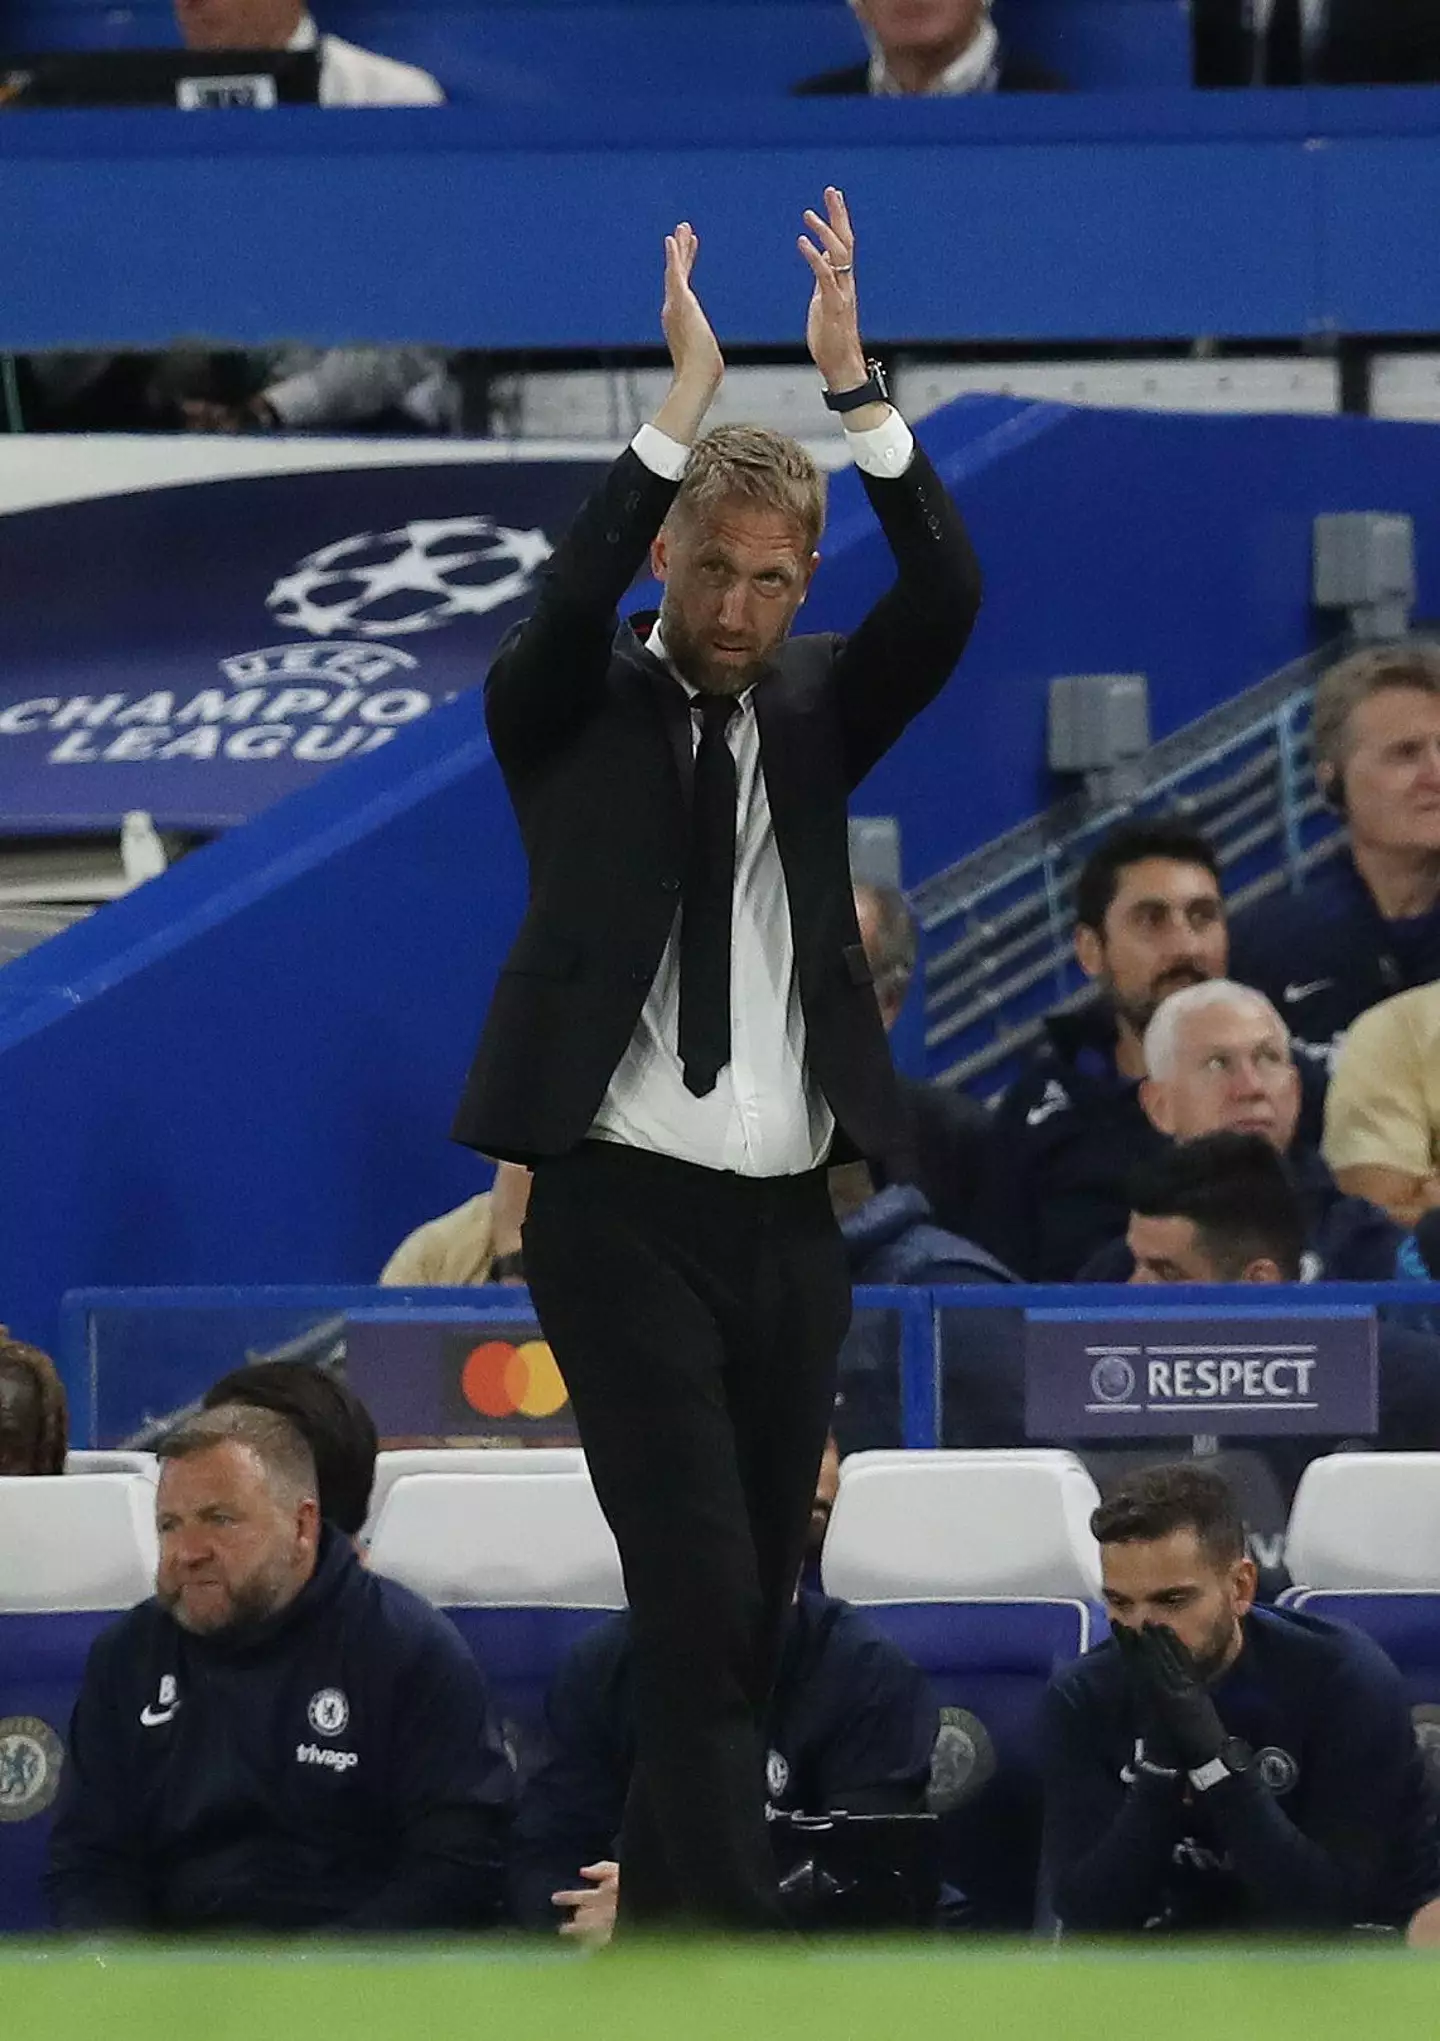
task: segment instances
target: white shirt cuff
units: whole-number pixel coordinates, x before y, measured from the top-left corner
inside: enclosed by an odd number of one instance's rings
[[[631,442],[631,448],[646,467],[658,476],[676,483],[682,479],[689,459],[690,448],[672,438],[651,424],[645,423],[640,426]]]
[[[880,425],[868,431],[846,431],[846,438],[856,465],[863,471],[880,478],[896,477],[907,469],[913,454],[915,441],[910,428],[898,411],[892,408],[889,417]]]

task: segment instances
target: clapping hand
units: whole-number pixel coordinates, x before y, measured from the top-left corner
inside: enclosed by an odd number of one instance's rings
[[[689,222],[681,222],[665,239],[665,279],[661,321],[674,370],[672,386],[653,421],[657,428],[684,445],[692,444],[724,376],[724,361],[718,342],[693,287],[692,275],[699,247],[699,239]]]
[[[806,342],[817,367],[831,391],[854,389],[866,381],[868,372],[859,330],[855,273],[855,235],[842,191],[827,186],[824,196],[826,216],[808,208],[804,216],[814,238],[799,236],[798,246],[815,279],[807,319]]]

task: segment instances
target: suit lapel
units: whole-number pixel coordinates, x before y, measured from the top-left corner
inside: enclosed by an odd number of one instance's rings
[[[666,776],[667,785],[675,796],[682,829],[687,829],[694,768],[694,749],[689,706],[683,691],[663,665],[649,654],[628,623],[623,625],[616,648],[624,662],[625,686],[642,700],[645,713],[654,719],[672,770]]]
[[[779,692],[782,683],[780,675],[774,671],[757,685],[754,697],[762,771],[776,840],[788,877],[792,864],[789,824],[797,812],[801,792],[798,782],[798,765],[790,737],[789,719]]]

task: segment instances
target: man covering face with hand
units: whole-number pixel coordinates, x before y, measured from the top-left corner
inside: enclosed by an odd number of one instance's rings
[[[1218,1474],[1183,1462],[1126,1476],[1093,1516],[1112,1631],[1110,1640],[1056,1676],[1045,1697],[1046,1876],[1055,1911],[1071,1932],[1344,1930],[1358,1923],[1401,1924],[1440,1884],[1434,1817],[1399,1675],[1378,1647],[1355,1631],[1299,1612],[1254,1607],[1256,1577],[1233,1496]]]

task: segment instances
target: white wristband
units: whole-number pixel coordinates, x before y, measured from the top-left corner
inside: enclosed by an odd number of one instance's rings
[[[1222,1757],[1217,1756],[1200,1767],[1189,1771],[1188,1776],[1191,1784],[1197,1791],[1204,1792],[1232,1776],[1231,1770]]]

